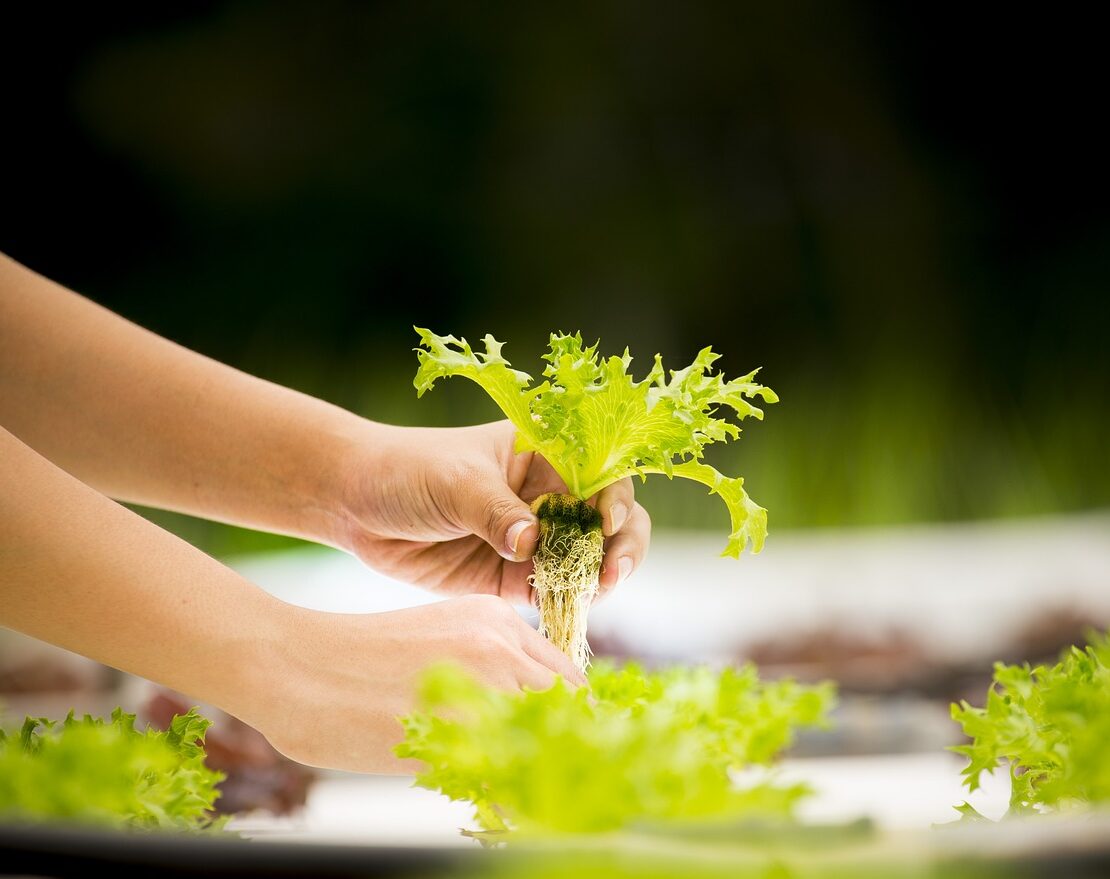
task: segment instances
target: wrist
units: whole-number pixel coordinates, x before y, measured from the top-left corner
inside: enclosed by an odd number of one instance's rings
[[[298,645],[303,638],[306,624],[313,611],[286,603],[268,594],[261,594],[251,611],[249,625],[241,626],[242,636],[229,645],[216,665],[219,682],[213,695],[209,700],[253,727],[271,735],[276,704],[297,686],[299,654]]]
[[[335,459],[335,471],[331,479],[334,499],[329,527],[332,545],[357,555],[366,534],[381,531],[385,511],[396,506],[399,467],[412,453],[412,429],[358,418],[359,423],[346,433]]]
[[[398,771],[390,749],[402,732],[396,718],[408,708],[389,693],[403,679],[392,666],[383,673],[376,614],[333,614],[284,604],[271,619],[274,639],[259,641],[246,657],[243,665],[251,670],[241,678],[242,695],[229,711],[263,734],[273,747],[291,759],[313,766],[361,771]],[[369,749],[376,759],[369,763],[359,752]],[[351,730],[359,730],[352,740]]]
[[[344,412],[342,417],[325,429],[314,431],[311,440],[316,450],[315,457],[319,463],[314,472],[311,483],[304,488],[304,535],[315,541],[348,551],[352,548],[360,516],[355,502],[360,498],[360,487],[369,481],[373,484],[379,464],[382,435],[390,427]]]

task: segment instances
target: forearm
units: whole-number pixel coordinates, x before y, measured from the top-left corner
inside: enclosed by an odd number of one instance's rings
[[[376,426],[338,407],[242,373],[156,336],[0,255],[0,423],[61,467],[111,497],[326,542],[336,543],[344,454],[356,440],[364,446]]]
[[[249,700],[265,689],[265,676],[273,667],[298,610],[278,601],[201,552],[102,496],[49,462],[0,428],[0,625],[65,647],[121,669],[149,678],[249,718],[255,710]]]

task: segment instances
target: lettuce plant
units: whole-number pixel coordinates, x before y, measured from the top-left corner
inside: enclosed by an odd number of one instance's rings
[[[633,663],[619,668],[600,663],[590,670],[590,688],[572,689],[561,680],[546,691],[503,692],[484,687],[454,667],[432,668],[423,681],[420,710],[401,719],[406,736],[396,753],[425,762],[416,784],[474,804],[480,829],[495,838],[512,829],[526,835],[602,832],[659,822],[789,817],[797,801],[808,793],[804,785],[777,785],[771,776],[738,787],[731,773],[771,763],[793,740],[797,727],[823,726],[835,695],[831,684],[805,686],[786,680],[763,683],[751,665],[740,669],[676,668],[648,674]]]
[[[730,411],[735,420],[764,414],[751,400],[778,401],[773,391],[755,381],[758,369],[731,381],[711,369],[718,356],[705,347],[690,366],[667,374],[658,355],[647,375],[638,382],[630,375],[631,354],[600,358],[597,345],[584,347],[580,335],[551,334],[541,383],[512,367],[502,354],[502,343],[488,335],[483,338],[484,351],[475,352],[465,340],[417,328],[422,347],[417,349],[419,368],[413,383],[421,396],[442,377],[463,376],[480,385],[516,427],[516,451],[540,453],[563,479],[569,494],[539,497],[532,507],[540,522],[540,544],[534,559],[534,583],[540,608],[541,630],[580,666],[587,666],[586,611],[596,589],[602,554],[601,517],[585,502],[603,488],[629,476],[665,475],[698,481],[727,504],[732,529],[723,554],[737,558],[748,545],[758,554],[766,539],[766,511],[747,496],[742,478],[725,476],[701,460],[706,445],[739,437],[740,428],[725,416]]]
[[[1012,784],[1008,816],[1110,804],[1110,647],[1110,635],[1095,637],[1085,649],[1071,647],[1054,667],[995,664],[994,679],[982,709],[965,701],[952,705],[952,715],[972,742],[952,748],[970,760],[963,773],[968,791],[977,790],[981,773],[1007,763]],[[957,809],[968,818],[982,817],[966,802]]]
[[[198,830],[213,826],[212,804],[219,795],[216,786],[224,777],[204,764],[203,738],[211,722],[194,710],[173,718],[167,731],[136,730],[134,716],[116,708],[108,722],[88,715],[76,719],[72,712],[61,724],[42,718],[28,718],[17,736],[8,737],[0,729],[0,820],[63,820],[128,828]]]

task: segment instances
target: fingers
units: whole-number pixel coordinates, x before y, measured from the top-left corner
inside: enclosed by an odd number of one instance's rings
[[[538,522],[526,503],[515,494],[506,483],[486,472],[480,472],[471,477],[463,475],[453,487],[460,524],[488,543],[501,557],[510,561],[519,561],[529,558],[535,551],[539,531]]]
[[[498,593],[502,598],[514,605],[530,607],[535,607],[534,588],[529,580],[534,571],[533,561],[529,560],[524,562],[505,562],[501,563],[500,583]]]
[[[479,677],[500,686],[526,686],[536,689],[548,689],[558,674],[574,687],[586,684],[585,677],[564,654],[549,642],[520,617],[504,599],[490,595],[471,595],[433,606],[451,613],[451,628],[458,628],[460,639],[458,643],[486,673]]]
[[[597,495],[596,507],[602,513],[602,529],[605,536],[610,537],[619,532],[628,520],[629,516],[635,505],[632,478],[628,477],[603,489]]]
[[[562,651],[558,649],[518,616],[521,646],[531,659],[538,663],[550,674],[557,674],[574,686],[584,686],[587,682],[585,676]],[[546,686],[552,685],[550,678]]]
[[[646,555],[650,542],[651,526],[650,517],[641,505],[633,504],[627,522],[619,532],[607,541],[599,584],[601,594],[613,588],[630,575],[641,563]]]
[[[533,690],[548,690],[555,684],[556,676],[552,670],[529,656],[522,656],[517,668],[518,687],[526,687]]]

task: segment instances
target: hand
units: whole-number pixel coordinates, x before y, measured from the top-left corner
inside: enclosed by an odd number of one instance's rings
[[[527,504],[547,491],[566,492],[566,485],[542,457],[533,453],[513,454],[515,430],[508,420],[473,427],[437,429],[379,426],[380,432],[357,449],[349,463],[344,506],[348,525],[342,543],[370,566],[386,574],[447,595],[490,593],[517,604],[532,604],[532,589],[527,580],[538,538],[538,523]],[[605,553],[599,585],[602,594],[627,577],[643,560],[650,540],[650,520],[645,510],[635,502],[631,478],[607,487],[590,501],[602,512]]]
[[[241,707],[234,713],[265,734],[275,748],[296,761],[316,766],[366,772],[412,772],[420,765],[414,761],[399,761],[391,750],[403,737],[397,718],[411,711],[421,671],[434,662],[453,662],[485,684],[505,690],[549,688],[558,674],[575,687],[586,682],[567,657],[523,621],[507,602],[494,596],[474,595],[398,611],[373,614],[332,614],[284,606],[276,659],[261,670],[262,682],[248,689],[255,704]]]

